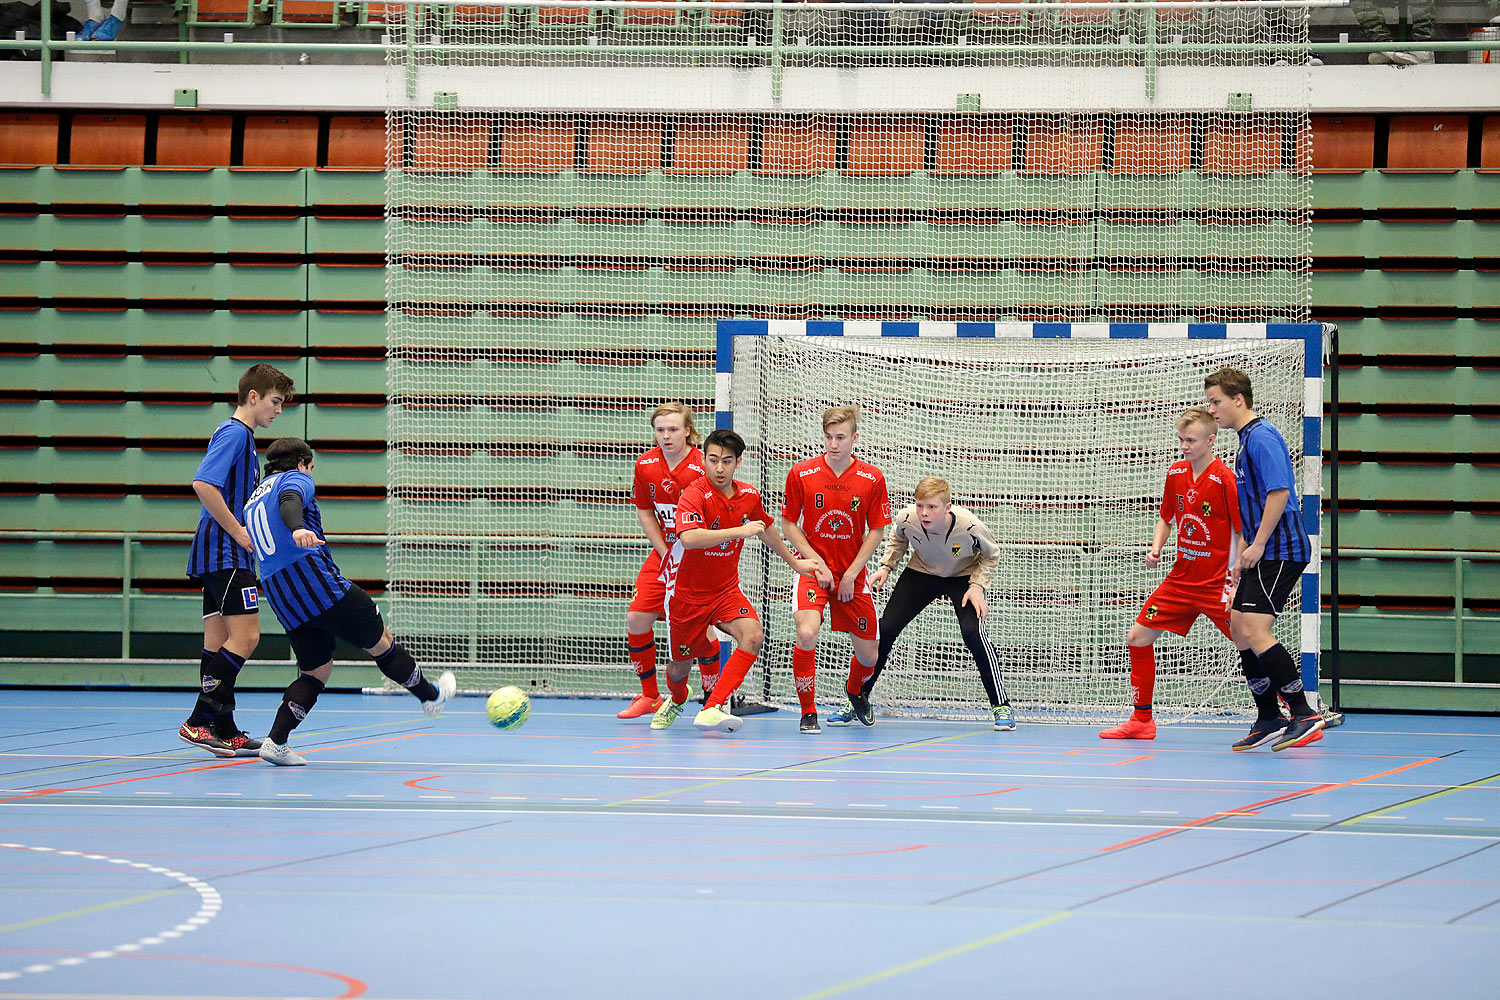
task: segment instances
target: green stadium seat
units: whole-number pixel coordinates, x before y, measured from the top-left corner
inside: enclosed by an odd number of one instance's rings
[[[384,346],[386,342],[386,321],[383,303],[372,308],[360,309],[314,308],[305,313],[307,344],[310,348],[356,346]]]
[[[0,217],[0,245],[9,247],[25,245],[37,251],[116,251],[122,253],[301,253],[305,245],[304,221],[300,218],[197,216],[184,215],[152,216],[91,214],[27,217]]]
[[[317,215],[306,218],[306,251],[314,255],[336,253],[384,254],[386,247],[386,222],[381,216],[355,217],[344,215]],[[404,243],[398,244],[409,249],[411,244]]]
[[[240,266],[232,264],[191,265],[130,263],[116,264],[78,264],[44,261],[30,264],[0,263],[0,297],[25,297],[128,300],[273,301],[302,300],[306,293],[305,270],[301,265],[277,266]]]
[[[1447,370],[1424,368],[1412,369],[1366,366],[1341,370],[1341,394],[1344,399],[1388,403],[1397,403],[1442,406],[1452,405],[1455,400],[1476,400],[1500,398],[1500,370],[1459,367]]]
[[[1341,450],[1397,452],[1419,454],[1438,452],[1470,453],[1492,451],[1494,438],[1490,436],[1497,431],[1494,420],[1463,414],[1452,416],[1419,416],[1374,412],[1366,412],[1352,415],[1341,414],[1339,424]]]
[[[387,384],[385,360],[358,360],[324,357],[314,357],[307,360],[307,377],[305,393],[314,396],[328,394],[384,394]]]
[[[1442,257],[1466,259],[1490,255],[1495,249],[1495,225],[1464,219],[1449,221],[1393,221],[1319,222],[1312,228],[1314,256],[1347,256],[1373,258],[1391,254],[1398,247],[1401,257]]]
[[[307,341],[307,319],[302,311],[171,309],[111,308],[39,308],[35,309],[0,309],[0,341],[14,343],[90,344],[117,345],[128,347],[161,346],[205,347],[204,328],[210,324],[220,345],[228,345],[231,351],[247,346],[262,350],[300,349]],[[376,340],[383,343],[383,332]]]
[[[306,439],[313,442],[326,440],[349,441],[384,441],[387,433],[386,408],[384,401],[376,403],[309,403],[302,406],[306,413]]]
[[[1383,354],[1439,354],[1455,356],[1490,356],[1496,352],[1494,336],[1500,330],[1494,324],[1470,318],[1458,318],[1434,321],[1410,320],[1383,321],[1376,319],[1339,320],[1340,336],[1340,353],[1368,355]]]
[[[309,265],[307,271],[307,300],[312,303],[329,303],[342,301],[383,302],[386,296],[386,267],[382,264],[332,264],[325,261]]]
[[[1340,497],[1365,501],[1393,500],[1467,503],[1493,500],[1500,485],[1500,471],[1492,467],[1464,464],[1400,464],[1367,461],[1340,465]]]
[[[386,175],[384,170],[366,170],[345,166],[336,167],[331,164],[329,168],[316,170],[306,175],[306,204],[311,207],[330,206],[368,206],[375,215],[383,212],[386,196]],[[346,159],[353,158],[353,143],[347,143],[341,156]],[[332,149],[332,135],[330,135],[330,149]]]
[[[267,360],[291,376],[299,387],[307,386],[306,364],[301,358],[283,358],[268,354],[262,358],[228,357],[191,357],[93,356],[42,355],[13,359],[0,368],[0,388],[13,391],[34,391],[41,385],[54,392],[114,391],[130,394],[143,392],[164,393],[224,393],[226,399],[232,397],[243,370],[256,360]]]

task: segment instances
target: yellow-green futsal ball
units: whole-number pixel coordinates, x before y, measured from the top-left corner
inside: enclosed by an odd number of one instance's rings
[[[518,687],[508,686],[494,691],[489,697],[486,704],[487,717],[492,724],[502,730],[512,730],[521,727],[529,718],[529,699],[526,693]]]

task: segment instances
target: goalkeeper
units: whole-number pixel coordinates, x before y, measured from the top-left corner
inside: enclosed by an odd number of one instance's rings
[[[909,548],[912,554],[910,564],[901,575],[880,619],[878,657],[874,671],[858,695],[850,695],[842,710],[828,717],[829,725],[847,725],[856,717],[865,727],[875,724],[869,700],[872,688],[883,671],[897,636],[927,607],[942,596],[951,600],[963,640],[973,656],[991,706],[994,730],[1015,730],[1014,714],[1002,683],[998,654],[983,628],[989,610],[984,590],[999,561],[999,548],[990,530],[968,508],[951,503],[951,485],[942,478],[930,476],[919,481],[914,492],[914,503],[898,512],[879,568],[869,580],[872,589],[880,590]]]

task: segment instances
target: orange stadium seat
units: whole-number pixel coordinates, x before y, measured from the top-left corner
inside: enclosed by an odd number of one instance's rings
[[[922,169],[925,143],[925,125],[922,120],[908,119],[883,120],[875,119],[855,120],[851,127],[848,162],[845,173],[850,176],[906,176]]]
[[[58,162],[59,116],[55,114],[8,113],[0,115],[0,164],[19,165],[54,165]]]
[[[1152,116],[1145,119],[1124,119],[1116,125],[1112,173],[1120,175],[1162,175],[1178,173],[1191,167],[1192,145],[1192,121],[1184,116]]]
[[[836,156],[836,131],[833,123],[826,119],[811,116],[793,117],[779,117],[766,121],[763,132],[761,166],[753,172],[761,176],[812,176],[834,169]]]
[[[588,173],[625,175],[646,173],[661,168],[663,122],[658,118],[624,118],[620,119],[600,119],[593,122],[590,130],[585,161],[585,169]]]
[[[667,169],[668,174],[706,176],[726,176],[748,169],[751,125],[744,119],[735,119],[723,123],[681,122],[676,129],[672,166]]]
[[[162,116],[157,124],[155,161],[158,166],[177,167],[205,167],[226,166],[230,165],[233,121],[230,115],[210,114],[175,114]]]
[[[741,25],[744,19],[744,12],[742,8],[717,10],[710,8],[707,19],[708,26],[716,28],[733,27]],[[732,0],[710,0],[710,2],[727,3]]]
[[[146,117],[141,115],[79,114],[72,118],[69,161],[75,165],[102,166],[136,166],[145,164]]]
[[[475,5],[457,5],[452,8],[452,18],[455,24],[502,24],[506,22],[511,9],[504,7],[494,7]]]
[[[327,160],[327,166],[331,168],[384,168],[386,152],[386,118],[382,115],[364,116],[334,116],[330,119]]]
[[[319,121],[314,115],[263,115],[247,117],[245,121],[242,163],[245,167],[267,167],[276,168],[315,167],[317,163]]]
[[[538,26],[553,27],[585,27],[591,23],[590,9],[585,7],[540,7],[535,10],[535,21]]]
[[[408,124],[405,139],[410,158],[406,170],[422,173],[466,173],[489,168],[491,139],[494,127],[494,121],[488,116],[466,115],[456,122],[451,114],[438,117],[420,117]]]
[[[1492,116],[1484,119],[1482,129],[1480,161],[1479,165],[1480,169],[1500,169],[1500,116]]]
[[[498,171],[502,173],[529,174],[552,174],[572,169],[574,165],[577,133],[577,120],[569,116],[554,116],[542,117],[529,116],[507,119],[503,126],[500,145]]]
[[[992,117],[967,117],[947,118],[939,122],[935,138],[932,174],[936,176],[992,176],[1011,169],[1015,128],[1010,120]]]
[[[1077,175],[1097,170],[1102,166],[1103,152],[1104,124],[1088,117],[1069,120],[1034,120],[1027,125],[1024,173],[1039,175]]]
[[[1387,155],[1388,169],[1446,171],[1462,169],[1467,166],[1469,124],[1467,115],[1396,115],[1390,121]]]
[[[1372,169],[1374,165],[1375,145],[1375,118],[1366,116],[1314,116],[1311,120],[1313,136],[1313,169],[1321,170],[1354,171]]]
[[[1014,28],[1023,27],[1027,20],[1027,9],[1007,9],[1006,5],[1021,2],[1021,0],[974,0],[974,7],[970,16],[972,23],[978,26],[990,28]]]
[[[1245,119],[1232,123],[1210,124],[1205,132],[1203,170],[1209,174],[1262,174],[1281,169],[1283,165],[1283,144],[1286,134],[1280,125]]]

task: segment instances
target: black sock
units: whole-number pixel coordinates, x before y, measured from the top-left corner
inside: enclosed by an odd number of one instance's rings
[[[285,744],[292,730],[296,728],[311,710],[324,687],[324,683],[306,674],[302,674],[287,687],[267,739],[277,744]]]
[[[223,720],[228,727],[233,725],[232,713],[235,707],[234,692],[235,679],[245,660],[224,647],[209,656],[200,668],[200,693],[188,721],[189,725],[204,726],[217,729]]]
[[[424,678],[421,668],[401,645],[393,642],[392,646],[384,653],[375,657],[375,661],[382,674],[404,687],[422,702],[437,700],[438,694],[436,686]]]
[[[1306,717],[1314,713],[1306,698],[1299,669],[1286,648],[1278,643],[1260,655],[1260,662],[1268,671],[1278,691],[1294,718]]]
[[[1271,720],[1280,718],[1281,714],[1276,691],[1267,667],[1251,649],[1239,650],[1242,670],[1257,708],[1257,712],[1259,720]]]

